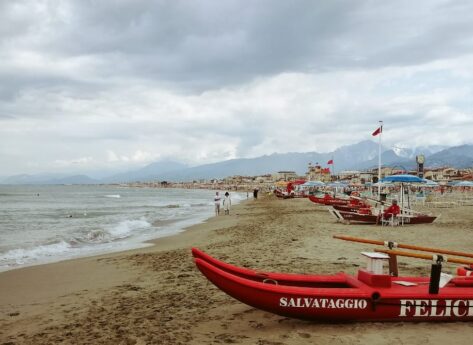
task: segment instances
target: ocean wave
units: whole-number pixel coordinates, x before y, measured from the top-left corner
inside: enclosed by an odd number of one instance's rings
[[[122,221],[118,224],[106,230],[116,239],[123,238],[130,236],[132,232],[143,229],[151,227],[152,225],[144,219],[138,220],[128,220]]]
[[[57,242],[38,245],[34,247],[13,249],[0,254],[0,266],[13,266],[29,264],[37,262],[44,262],[54,258],[68,256],[73,252],[80,252],[85,249],[90,250],[93,246],[112,242],[132,236],[134,232],[148,228],[152,226],[150,223],[143,219],[137,220],[125,220],[118,223],[105,229],[96,229],[84,232],[66,240],[62,240]]]
[[[195,203],[190,205],[190,207],[197,207],[206,206],[213,205],[213,202],[207,202],[203,203]]]
[[[110,198],[120,198],[122,197],[118,194],[112,194],[110,195],[106,195],[103,197]]]
[[[169,204],[161,207],[165,208],[178,208],[181,206],[178,204]]]
[[[32,248],[22,248],[10,250],[0,256],[0,264],[4,264],[8,265],[12,262],[14,262],[18,265],[26,264],[48,258],[53,257],[66,253],[71,249],[71,245],[65,241],[60,241],[60,242],[42,245],[37,246]]]

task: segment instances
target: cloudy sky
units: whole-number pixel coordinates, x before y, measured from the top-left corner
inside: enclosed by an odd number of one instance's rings
[[[141,166],[157,160],[170,159],[194,165],[241,157],[251,157],[278,152],[330,151],[340,146],[368,139],[380,120],[385,122],[383,141],[390,146],[451,145],[472,143],[473,113],[473,1],[420,1],[333,0],[305,1],[224,1],[60,0],[0,1],[0,149],[1,175],[46,172],[103,172]]]

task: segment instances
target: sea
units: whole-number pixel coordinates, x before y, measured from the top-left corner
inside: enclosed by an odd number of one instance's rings
[[[137,248],[151,245],[147,240],[154,239],[179,233],[186,227],[202,222],[215,214],[213,199],[215,191],[205,190],[146,188],[119,186],[94,185],[26,186],[0,185],[0,272],[22,267]],[[231,192],[232,205],[246,198],[246,194]]]

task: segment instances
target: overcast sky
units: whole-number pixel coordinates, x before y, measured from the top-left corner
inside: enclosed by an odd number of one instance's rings
[[[385,122],[383,140],[387,145],[403,147],[440,144],[453,145],[472,143],[473,117],[473,1],[375,1],[338,0],[300,1],[178,1],[105,0],[89,1],[0,0],[0,149],[1,175],[44,172],[89,172],[138,167],[157,160],[170,159],[194,165],[241,157],[251,157],[278,152],[330,151],[340,146],[368,139],[380,120]]]

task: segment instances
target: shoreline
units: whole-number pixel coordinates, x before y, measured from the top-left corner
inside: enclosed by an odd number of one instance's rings
[[[130,255],[179,249],[184,248],[186,241],[193,241],[223,225],[233,224],[236,219],[222,215],[212,216],[196,223],[182,228],[177,232],[173,234],[148,240],[143,242],[145,246],[89,256],[73,258],[58,261],[20,267],[0,272],[0,316],[16,313],[14,305],[24,306],[30,304],[38,304],[51,303],[54,298],[58,297],[58,291],[49,287],[54,286],[63,286],[61,293],[70,294],[89,289],[103,289],[127,280],[130,272],[110,267],[105,268],[107,274],[104,278],[101,262],[117,259]],[[249,200],[243,200],[231,207],[234,212]],[[26,308],[25,313],[36,312],[36,308]]]
[[[458,343],[467,343],[473,330],[472,323],[384,323],[327,324],[290,319],[252,308],[229,297],[206,280],[195,267],[190,250],[193,245],[218,258],[233,264],[263,271],[330,274],[342,271],[352,275],[365,264],[360,252],[373,247],[332,239],[333,235],[340,234],[418,244],[470,251],[473,246],[470,227],[473,222],[473,214],[468,206],[442,211],[442,217],[435,224],[392,228],[388,229],[374,226],[348,226],[334,222],[324,206],[318,206],[304,199],[279,200],[269,195],[257,200],[249,200],[233,207],[230,216],[213,217],[174,236],[158,239],[155,245],[140,249],[25,268],[0,273],[0,344],[190,344],[194,345],[227,343],[277,345],[301,345],[309,343],[328,344],[345,344],[360,343],[372,345],[399,343],[419,343],[442,344],[450,341],[453,333]],[[400,275],[428,275],[430,264],[410,259],[399,259]],[[448,263],[445,272],[453,270],[454,266]]]
[[[186,211],[189,213],[177,217],[176,219],[152,220],[146,219],[147,224],[151,230],[143,230],[144,233],[136,232],[130,232],[128,236],[123,238],[118,238],[107,241],[99,242],[93,242],[75,243],[75,237],[71,240],[65,237],[57,240],[59,242],[40,242],[31,247],[24,248],[20,245],[5,251],[5,261],[4,265],[0,266],[0,273],[30,267],[56,263],[65,261],[98,256],[122,252],[144,248],[152,245],[154,240],[159,240],[163,238],[176,235],[197,224],[202,223],[215,216],[213,206],[209,204],[205,210],[196,211]],[[235,206],[247,200],[241,192],[235,192],[236,197],[232,200]],[[100,228],[108,235],[107,228],[120,226],[128,220],[115,224],[111,223]],[[65,246],[67,250],[61,247],[56,253],[51,251],[57,248],[48,249],[56,246]],[[138,218],[129,218],[133,222]],[[39,249],[39,255],[35,252]],[[44,252],[47,250],[52,253]],[[175,208],[180,208],[179,205]],[[192,208],[186,208],[192,210]]]

